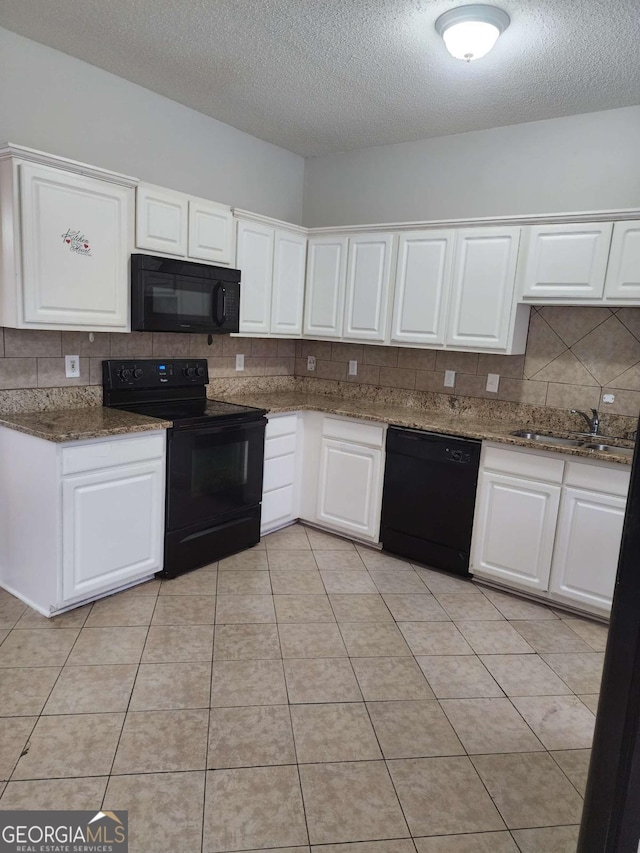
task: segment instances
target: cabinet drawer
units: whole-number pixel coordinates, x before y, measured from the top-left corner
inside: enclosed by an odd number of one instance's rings
[[[64,448],[62,452],[62,474],[67,475],[131,463],[135,463],[150,459],[161,458],[164,454],[164,434],[154,434],[141,437],[112,440],[106,440],[87,445]]]
[[[297,430],[297,415],[288,415],[281,417],[268,418],[265,436],[267,440],[280,436],[287,435],[295,435]]]
[[[554,483],[562,483],[565,462],[561,459],[556,459],[534,453],[490,447],[486,447],[482,467],[489,470]]]
[[[295,455],[292,454],[287,456],[266,460],[264,465],[263,492],[267,492],[284,486],[293,484],[295,479]]]
[[[265,460],[274,459],[286,455],[295,453],[296,447],[296,434],[267,439],[265,443]]]
[[[294,487],[290,485],[267,493],[263,496],[261,514],[261,523],[263,529],[280,520],[284,521],[294,516]]]
[[[630,469],[620,465],[619,470],[603,466],[582,464],[574,461],[566,463],[565,485],[626,497],[628,492],[630,476]]]
[[[351,442],[358,444],[363,444],[375,447],[382,447],[384,440],[384,427],[373,425],[364,422],[340,420],[335,418],[327,417],[323,419],[322,431],[322,435],[328,437]]]

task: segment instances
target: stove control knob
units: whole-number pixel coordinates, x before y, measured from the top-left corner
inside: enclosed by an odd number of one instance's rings
[[[136,380],[141,379],[143,375],[143,370],[140,368],[135,368],[133,371],[133,378]]]
[[[205,373],[204,368],[200,366],[196,370],[196,374],[199,378],[203,377]]]
[[[124,381],[128,381],[130,380],[132,375],[132,371],[127,368],[123,368],[119,371],[118,375],[120,379]]]
[[[188,378],[195,378],[196,374],[196,368],[194,367],[187,367],[183,369],[183,371],[184,375]]]

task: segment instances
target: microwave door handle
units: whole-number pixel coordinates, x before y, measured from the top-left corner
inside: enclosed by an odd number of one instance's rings
[[[227,319],[226,310],[226,289],[222,282],[217,282],[214,287],[212,303],[213,313],[213,320],[218,327],[223,326]],[[221,317],[218,309],[219,303],[219,296],[222,289],[222,313]]]

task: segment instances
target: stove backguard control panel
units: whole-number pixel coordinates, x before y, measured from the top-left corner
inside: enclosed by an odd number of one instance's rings
[[[201,386],[209,383],[207,359],[140,359],[138,360],[113,360],[103,361],[103,387],[112,390],[123,389]]]

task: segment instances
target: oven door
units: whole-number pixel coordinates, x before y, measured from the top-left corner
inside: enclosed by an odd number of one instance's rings
[[[259,504],[262,497],[264,442],[266,418],[211,427],[198,427],[170,431],[168,449],[167,514],[167,527],[169,531],[212,520],[219,516]]]

